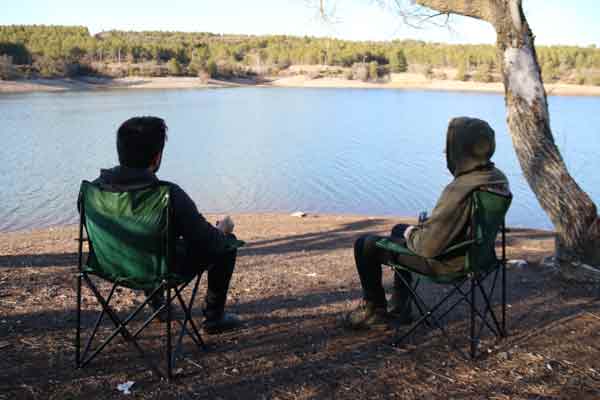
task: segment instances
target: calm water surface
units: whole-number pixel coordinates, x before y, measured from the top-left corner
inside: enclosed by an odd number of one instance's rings
[[[509,216],[511,225],[547,228],[552,227],[522,177],[506,127],[504,101],[501,95],[486,94],[391,90],[238,88],[210,90],[128,91],[45,93],[18,95],[0,95],[0,232],[77,222],[75,204],[80,180],[96,178],[100,169],[116,165],[115,132],[121,122],[134,115],[157,115],[166,119],[170,129],[160,177],[180,184],[193,198],[202,212],[230,213],[241,212],[289,212],[300,210],[315,213],[342,213],[397,216],[416,215],[420,210],[431,209],[441,190],[451,179],[445,167],[444,151],[446,122],[453,116],[466,115],[487,119],[497,132],[496,164],[509,176],[515,197]],[[550,105],[555,138],[573,175],[597,203],[600,199],[600,140],[600,99],[591,97],[551,97]]]

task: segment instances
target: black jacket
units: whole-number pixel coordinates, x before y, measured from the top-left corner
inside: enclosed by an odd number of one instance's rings
[[[125,191],[141,189],[160,182],[171,186],[171,203],[174,215],[174,229],[177,238],[183,238],[185,244],[187,259],[204,259],[208,256],[223,252],[233,235],[226,235],[207,221],[199,212],[193,200],[177,184],[161,181],[153,173],[146,169],[141,169],[118,166],[111,169],[103,169],[97,179],[92,182],[104,189],[120,191]]]

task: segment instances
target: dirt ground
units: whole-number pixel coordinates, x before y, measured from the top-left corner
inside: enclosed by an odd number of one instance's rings
[[[85,369],[74,369],[76,241],[76,226],[36,231],[0,234],[0,399],[98,399],[126,397],[116,389],[118,384],[135,381],[130,398],[187,399],[483,399],[600,399],[600,288],[562,283],[552,268],[540,265],[539,260],[552,252],[553,236],[550,232],[513,230],[508,237],[510,258],[528,260],[528,266],[511,266],[508,271],[509,302],[508,319],[509,338],[498,342],[488,334],[482,343],[483,357],[474,361],[465,360],[450,348],[442,336],[427,329],[418,330],[407,345],[393,347],[394,330],[348,331],[341,322],[343,315],[358,304],[362,296],[352,257],[353,239],[366,232],[386,233],[397,220],[349,216],[309,216],[305,218],[269,214],[235,216],[238,236],[248,242],[240,252],[227,307],[247,321],[243,330],[219,335],[204,335],[209,351],[199,353],[190,340],[184,341],[186,354],[177,364],[178,379],[172,383],[161,381],[119,337]],[[448,316],[448,328],[461,346],[465,344],[467,321],[463,309],[457,309]],[[142,341],[159,357],[165,324],[151,324]],[[116,307],[123,314],[144,300],[141,293],[122,289]],[[88,333],[97,311],[91,292],[84,291],[83,318]],[[429,299],[440,296],[447,287],[428,284],[423,287]],[[200,298],[193,313],[201,323]],[[100,332],[108,333],[112,325],[106,320]],[[385,281],[389,288],[392,276],[386,268]]]

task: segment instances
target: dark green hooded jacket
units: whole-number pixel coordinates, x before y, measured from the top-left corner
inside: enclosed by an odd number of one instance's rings
[[[465,240],[470,221],[471,211],[471,193],[482,186],[506,193],[510,192],[507,177],[490,162],[495,150],[494,130],[484,121],[465,117],[452,119],[448,128],[446,146],[447,167],[454,177],[453,181],[445,188],[440,197],[428,220],[414,229],[409,236],[407,243],[408,248],[422,257],[431,258],[439,256],[446,249]],[[456,257],[445,261],[449,268],[447,272],[458,269],[464,265],[464,257]]]

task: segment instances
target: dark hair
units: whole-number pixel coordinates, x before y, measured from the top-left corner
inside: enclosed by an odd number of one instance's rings
[[[163,149],[167,137],[166,133],[168,129],[163,119],[157,117],[146,116],[142,117],[133,117],[124,122],[119,128],[117,134],[117,149],[120,165],[135,168],[146,168],[150,166],[153,160]]]

